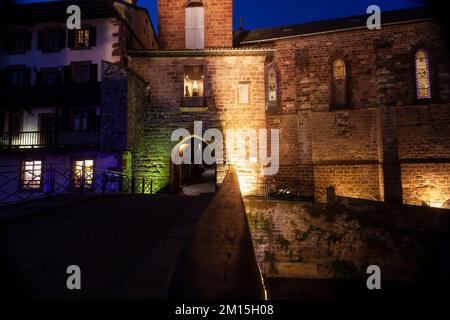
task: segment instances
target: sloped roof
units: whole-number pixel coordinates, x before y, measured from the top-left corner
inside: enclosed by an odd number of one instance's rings
[[[349,29],[366,27],[367,19],[370,15],[363,15],[359,16],[355,16],[335,19],[290,25],[271,28],[259,29],[244,31],[236,37],[237,44],[244,44],[270,41],[275,39],[327,32]],[[419,8],[414,8],[383,12],[382,13],[382,24],[387,24],[405,21],[429,19],[433,17],[433,13],[429,8],[423,7],[417,7]]]

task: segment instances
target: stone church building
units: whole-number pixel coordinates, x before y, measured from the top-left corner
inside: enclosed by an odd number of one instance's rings
[[[263,128],[280,130],[280,169],[276,176],[263,177],[261,163],[236,164],[243,195],[262,195],[282,189],[297,192],[301,197],[325,201],[327,188],[333,187],[337,195],[357,198],[436,207],[446,207],[450,197],[450,80],[448,52],[441,29],[430,13],[424,8],[382,12],[382,29],[372,31],[365,26],[368,15],[265,29],[245,31],[242,27],[233,34],[233,0],[159,0],[158,6],[159,49],[128,52],[128,72],[113,65],[105,66],[104,85],[113,87],[122,80],[129,84],[122,90],[111,90],[109,98],[116,102],[125,91],[129,99],[121,99],[124,105],[110,104],[111,114],[117,106],[128,110],[128,116],[114,124],[120,127],[127,120],[135,148],[124,154],[123,166],[136,173],[152,178],[156,189],[171,185],[174,189],[179,182],[180,169],[171,163],[171,151],[176,143],[171,141],[171,133],[178,128],[192,129],[195,121],[203,121],[203,129]],[[219,183],[227,166],[217,165],[217,179]],[[146,86],[129,85],[136,76],[145,81]]]

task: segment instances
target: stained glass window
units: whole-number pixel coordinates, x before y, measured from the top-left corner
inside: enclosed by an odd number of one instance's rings
[[[431,93],[430,72],[428,55],[427,51],[421,49],[416,52],[415,62],[416,74],[417,98],[420,99],[427,99],[431,98]]]
[[[347,106],[347,91],[346,66],[344,60],[338,58],[333,65],[333,69],[334,103],[335,106]]]

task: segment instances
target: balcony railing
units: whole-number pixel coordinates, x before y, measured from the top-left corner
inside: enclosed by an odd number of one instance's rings
[[[33,132],[11,132],[3,133],[0,137],[0,148],[4,149],[21,148],[36,148],[53,147],[76,146],[94,146],[98,145],[99,139],[98,131],[83,131],[61,132],[45,132],[35,131]]]

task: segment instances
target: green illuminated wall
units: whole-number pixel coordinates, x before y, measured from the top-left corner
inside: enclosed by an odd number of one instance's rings
[[[153,181],[153,193],[157,192],[169,184],[170,181],[171,151],[175,144],[170,140],[173,129],[169,128],[151,127],[153,128],[146,128],[143,141],[138,149],[134,154],[134,171],[136,176],[140,177],[144,177]]]

